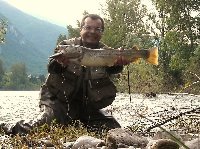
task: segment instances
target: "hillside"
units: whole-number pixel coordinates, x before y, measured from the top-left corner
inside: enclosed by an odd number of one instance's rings
[[[28,73],[37,74],[46,74],[46,65],[48,60],[48,56],[52,53],[52,51],[56,44],[57,39],[60,34],[67,34],[67,29],[63,27],[53,24],[43,20],[38,19],[21,11],[1,0],[0,1],[0,18],[5,18],[8,22],[8,28],[6,38],[6,42],[0,45],[0,59],[2,59],[7,69],[13,64],[17,62],[22,62],[27,64]]]

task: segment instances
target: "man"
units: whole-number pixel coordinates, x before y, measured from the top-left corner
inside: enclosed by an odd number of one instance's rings
[[[108,115],[103,111],[101,109],[111,104],[115,98],[117,90],[113,83],[110,79],[111,74],[121,73],[124,65],[129,63],[121,57],[116,61],[116,65],[111,67],[86,67],[71,63],[63,56],[61,55],[49,61],[48,70],[49,73],[46,81],[41,88],[40,95],[40,106],[42,113],[36,120],[28,122],[22,121],[18,122],[15,126],[10,129],[11,134],[23,133],[27,133],[31,129],[45,123],[50,124],[55,118],[58,123],[65,125],[70,124],[74,121],[78,120],[86,126],[87,128],[100,130],[105,129],[111,129],[116,128],[121,126],[111,115]],[[103,19],[99,16],[95,14],[90,14],[85,16],[82,20],[80,28],[80,37],[68,40],[64,40],[58,45],[80,45],[91,49],[108,48],[107,46],[100,42],[104,29],[104,23]],[[57,49],[56,47],[55,52],[60,52],[58,47]]]

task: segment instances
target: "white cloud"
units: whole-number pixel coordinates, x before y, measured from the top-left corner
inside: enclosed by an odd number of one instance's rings
[[[7,2],[27,13],[31,14],[40,18],[45,19],[47,20],[63,26],[69,25],[76,26],[77,20],[80,20],[82,17],[82,15],[85,10],[89,12],[90,13],[95,13],[101,15],[102,15],[101,6],[101,4],[105,5],[105,0],[7,0]]]

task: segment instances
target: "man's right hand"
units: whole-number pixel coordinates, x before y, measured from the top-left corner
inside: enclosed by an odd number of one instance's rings
[[[64,57],[64,52],[66,51],[63,50],[56,52],[61,54],[56,55],[55,53],[55,56],[50,57],[54,59],[63,66],[65,67],[69,64],[69,60],[65,55]]]

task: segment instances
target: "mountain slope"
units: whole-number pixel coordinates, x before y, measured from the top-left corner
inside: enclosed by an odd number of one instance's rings
[[[46,70],[47,57],[36,48],[34,46],[30,41],[26,40],[23,36],[13,25],[9,24],[8,27],[6,37],[6,43],[0,45],[0,59],[2,59],[4,63],[4,67],[5,65],[7,68],[7,69],[12,65],[16,63],[25,63],[27,67],[28,73],[37,74],[45,74],[46,72],[45,68]]]
[[[48,58],[54,48],[55,48],[57,39],[60,34],[67,34],[67,29],[51,23],[36,18],[23,12],[8,4],[4,1],[0,0],[0,18],[5,18],[8,22],[8,31],[6,37],[6,43],[0,45],[0,57],[4,62],[4,64],[8,67],[17,62],[23,62],[27,64],[28,72],[33,74],[44,73],[46,72],[46,66]]]

